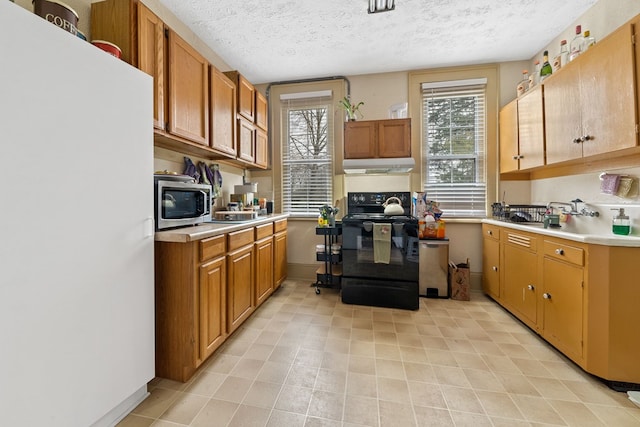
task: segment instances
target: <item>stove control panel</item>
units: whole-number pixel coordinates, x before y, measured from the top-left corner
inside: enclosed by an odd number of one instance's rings
[[[410,192],[387,192],[383,193],[375,192],[349,192],[347,197],[348,201],[348,206],[363,206],[370,205],[372,206],[377,205],[381,206],[387,200],[391,197],[397,197],[401,202],[403,207],[411,207],[411,197]]]

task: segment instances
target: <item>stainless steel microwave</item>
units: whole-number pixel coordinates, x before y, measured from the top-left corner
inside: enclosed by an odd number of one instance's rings
[[[211,221],[211,197],[212,189],[210,185],[196,183],[192,177],[184,175],[154,175],[155,227],[156,231],[172,228],[190,226],[205,222]]]

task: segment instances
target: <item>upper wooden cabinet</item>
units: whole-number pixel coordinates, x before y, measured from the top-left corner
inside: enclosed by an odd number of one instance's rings
[[[543,88],[540,84],[521,97],[508,104],[500,111],[499,118],[500,146],[500,172],[503,173],[524,170],[544,165],[545,157],[544,122]]]
[[[255,97],[256,102],[255,113],[255,124],[264,131],[268,131],[268,105],[266,97],[256,90]]]
[[[109,41],[117,45],[122,51],[121,59],[138,68],[153,77],[154,83],[154,90],[153,119],[155,128],[165,130],[165,64],[166,60],[165,25],[157,16],[141,3],[134,0],[108,0],[91,4],[91,28],[92,38]]]
[[[211,120],[210,127],[210,145],[212,149],[225,154],[233,158],[237,155],[236,118],[236,86],[226,75],[216,68],[211,65],[210,70],[210,116]]]
[[[411,157],[410,119],[390,119],[388,120],[360,121],[349,121],[344,124],[344,157],[347,159]]]
[[[119,46],[123,52],[122,59],[152,76],[154,80],[154,126],[161,132],[205,146],[209,146],[209,107],[208,102],[209,90],[208,63],[205,58],[165,25],[160,19],[141,3],[135,0],[108,0],[91,4],[91,18],[92,38],[109,41]]]
[[[237,99],[237,128],[238,136],[237,159],[242,162],[247,166],[265,169],[268,167],[268,123],[267,116],[268,106],[266,97],[257,91],[253,85],[243,76],[237,71],[230,71],[223,73],[236,85]]]
[[[241,74],[237,71],[229,71],[224,73],[237,85],[237,102],[238,114],[253,123],[255,121],[256,111],[256,91],[254,86]]]
[[[519,169],[524,170],[545,165],[545,159],[544,111],[543,87],[539,85],[518,99],[518,151]]]
[[[628,23],[612,33],[544,82],[544,107],[546,118],[546,139],[547,163],[551,164],[606,153],[637,146],[636,121],[636,107],[637,101],[635,79],[635,68],[633,39],[633,27]]]
[[[168,71],[169,85],[168,103],[169,107],[169,121],[168,132],[207,146],[209,145],[209,92],[208,61],[173,31],[169,29],[168,41],[169,73]]]
[[[262,168],[267,168],[268,164],[268,136],[267,132],[261,129],[256,129],[255,138],[255,165]]]
[[[500,173],[505,173],[519,170],[518,128],[518,103],[516,98],[500,110],[499,115],[499,133]]]

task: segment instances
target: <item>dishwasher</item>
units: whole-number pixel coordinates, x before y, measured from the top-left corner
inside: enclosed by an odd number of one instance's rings
[[[449,239],[419,240],[419,295],[431,298],[450,298],[450,289],[448,281],[449,249]]]

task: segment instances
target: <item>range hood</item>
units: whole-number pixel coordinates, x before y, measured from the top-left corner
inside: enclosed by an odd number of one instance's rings
[[[382,158],[360,159],[344,159],[343,164],[344,174],[366,174],[399,173],[406,173],[411,171],[415,165],[415,160],[411,157],[405,158]]]

